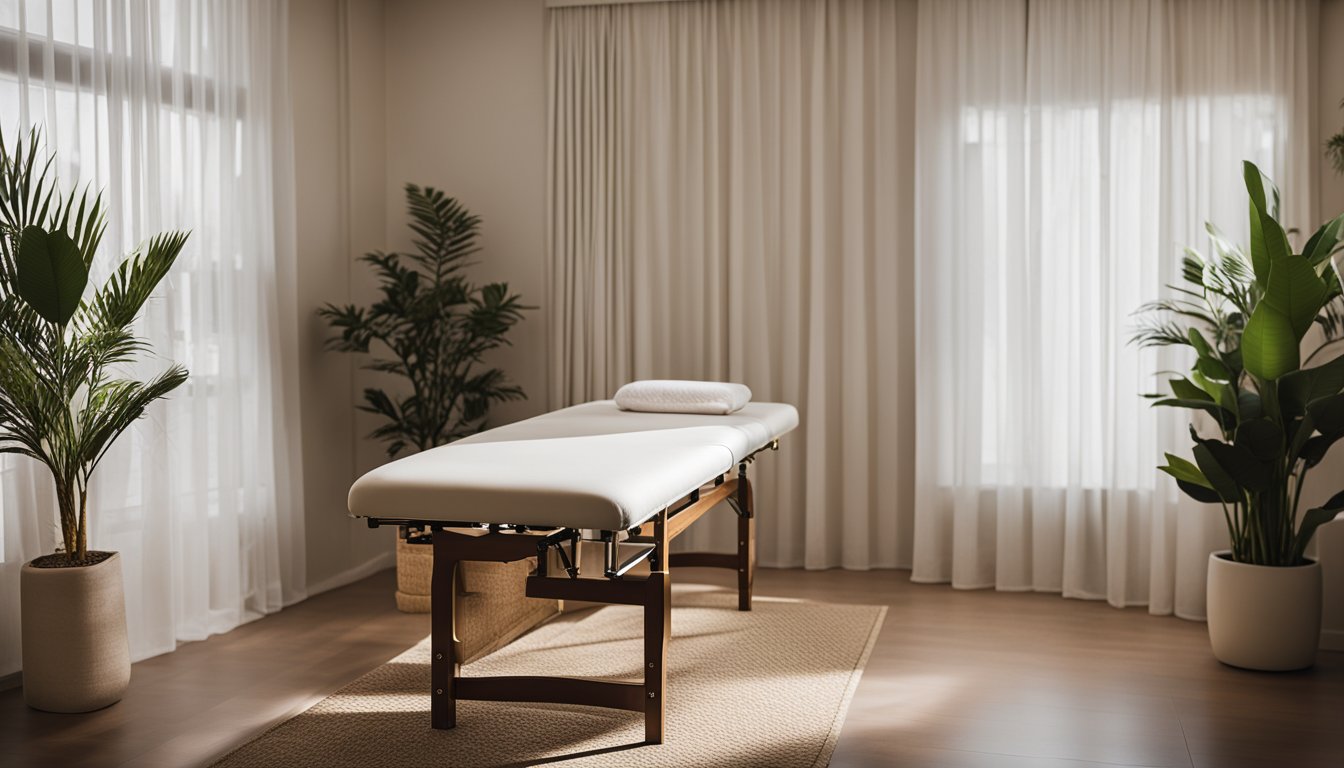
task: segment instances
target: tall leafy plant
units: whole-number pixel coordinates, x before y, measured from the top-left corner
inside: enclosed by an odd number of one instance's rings
[[[1279,219],[1279,192],[1254,164],[1246,162],[1243,174],[1250,199],[1250,255],[1209,224],[1213,254],[1209,257],[1188,248],[1183,260],[1183,286],[1170,286],[1176,296],[1142,306],[1145,320],[1134,338],[1144,346],[1184,345],[1193,349],[1197,360],[1188,375],[1170,379],[1171,396],[1153,395],[1157,404],[1203,412],[1216,425],[1217,437],[1205,437],[1191,424],[1194,462],[1169,454],[1161,470],[1175,478],[1182,492],[1201,502],[1221,505],[1231,537],[1233,558],[1239,562],[1271,566],[1297,566],[1316,528],[1344,509],[1344,490],[1323,505],[1298,515],[1305,478],[1344,434],[1344,357],[1337,354],[1344,339],[1344,304],[1339,273],[1333,257],[1340,247],[1344,213],[1323,225],[1295,252]],[[1319,340],[1303,358],[1303,342],[1315,328]]]
[[[362,367],[403,378],[407,385],[399,396],[378,388],[365,388],[362,410],[383,416],[383,421],[369,436],[386,442],[388,456],[395,457],[409,445],[422,451],[483,429],[491,403],[525,398],[524,393],[497,368],[483,366],[486,353],[508,343],[507,334],[528,309],[505,283],[473,284],[464,273],[477,247],[480,219],[440,191],[409,184],[405,187],[415,250],[408,254],[372,252],[360,259],[372,266],[379,281],[380,299],[369,307],[327,305],[319,312],[340,335],[328,341],[329,349],[355,353],[380,352]]]
[[[185,382],[188,372],[177,364],[144,383],[118,371],[149,348],[131,327],[146,302],[173,265],[188,236],[176,231],[155,236],[121,261],[108,279],[87,296],[89,273],[106,226],[101,195],[72,191],[64,197],[57,191],[52,167],[54,156],[39,162],[39,136],[35,131],[9,148],[0,133],[0,452],[25,455],[46,465],[54,479],[62,534],[65,565],[80,565],[87,561],[87,497],[91,477],[113,443],[152,403]]]

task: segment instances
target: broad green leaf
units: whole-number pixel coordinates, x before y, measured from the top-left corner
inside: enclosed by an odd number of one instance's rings
[[[1261,304],[1267,304],[1284,315],[1290,320],[1299,345],[1327,300],[1327,287],[1304,257],[1294,254],[1289,254],[1272,261],[1266,292]]]
[[[1210,489],[1214,488],[1195,464],[1185,459],[1170,453],[1166,453],[1167,465],[1158,468],[1177,479],[1192,483]]]
[[[1239,403],[1237,398],[1238,388],[1227,382],[1222,382],[1211,380],[1195,369],[1190,373],[1190,378],[1200,389],[1213,397],[1216,403],[1235,415],[1239,413]]]
[[[1204,476],[1223,501],[1229,503],[1236,503],[1243,500],[1242,487],[1217,460],[1206,443],[1200,443],[1194,447],[1193,452],[1197,465]]]
[[[1327,290],[1327,297],[1332,299],[1344,293],[1344,285],[1341,285],[1340,274],[1337,266],[1333,260],[1328,260],[1317,267],[1317,272],[1325,283]]]
[[[1196,447],[1205,449],[1218,465],[1238,487],[1253,492],[1265,491],[1272,479],[1270,468],[1254,456],[1246,447],[1209,440]],[[1197,459],[1201,456],[1201,451],[1195,450]],[[1210,476],[1207,469],[1205,475]]]
[[[1337,394],[1309,402],[1307,406],[1307,411],[1310,415],[1315,428],[1325,435],[1337,437],[1344,434],[1344,394]]]
[[[1299,458],[1304,461],[1308,469],[1313,468],[1321,462],[1335,442],[1339,440],[1340,436],[1317,435],[1308,439],[1301,450]]]
[[[1297,415],[1305,412],[1306,403],[1344,391],[1344,356],[1340,356],[1320,366],[1298,370],[1284,376],[1280,381],[1279,391],[1281,400],[1286,408],[1291,407]]]
[[[1252,391],[1245,390],[1241,390],[1238,395],[1238,412],[1242,420],[1247,420],[1259,418],[1263,415],[1263,409],[1260,395]]]
[[[1313,234],[1304,247],[1302,254],[1313,267],[1317,266],[1326,260],[1339,242],[1341,233],[1344,228],[1344,214],[1340,214],[1322,226]]]
[[[1232,381],[1233,375],[1222,361],[1214,357],[1201,355],[1196,364],[1196,370],[1201,374],[1209,379],[1224,382]]]
[[[1215,353],[1212,347],[1197,328],[1191,327],[1188,331],[1188,337],[1192,345],[1201,356],[1214,356]]]
[[[1244,421],[1238,426],[1235,437],[1236,444],[1245,448],[1259,461],[1268,463],[1279,459],[1285,451],[1285,434],[1281,426],[1272,420],[1263,418],[1255,418]]]
[[[1328,261],[1317,268],[1317,272],[1321,277],[1321,281],[1325,283],[1325,307],[1329,307],[1333,300],[1339,299],[1340,296],[1344,296],[1344,285],[1340,285],[1340,273],[1333,261]]]
[[[1196,465],[1180,457],[1166,453],[1168,464],[1157,468],[1176,479],[1178,487],[1190,497],[1202,503],[1220,503],[1222,500]]]
[[[1256,285],[1263,289],[1267,284],[1272,261],[1265,240],[1263,229],[1262,218],[1256,206],[1253,201],[1249,207],[1251,254],[1251,259]]]
[[[35,225],[23,229],[16,261],[16,289],[21,298],[43,318],[57,325],[66,325],[77,309],[88,280],[87,268],[78,247],[63,231],[47,232]]]
[[[1242,351],[1245,370],[1261,379],[1274,380],[1299,368],[1300,364],[1299,337],[1294,331],[1291,320],[1263,300],[1255,309],[1242,335]]]
[[[1321,507],[1308,510],[1302,517],[1294,542],[1292,563],[1297,563],[1302,561],[1305,550],[1318,527],[1332,521],[1344,511],[1344,491],[1333,497]]]
[[[1217,492],[1210,488],[1178,479],[1177,482],[1178,488],[1196,501],[1208,504],[1217,504],[1222,502],[1222,499]]]
[[[1213,395],[1207,392],[1189,380],[1181,377],[1177,377],[1170,380],[1169,384],[1173,392],[1177,398],[1189,400],[1204,400],[1213,401]]]
[[[1251,258],[1257,285],[1263,288],[1267,283],[1271,264],[1277,259],[1291,252],[1285,232],[1277,220],[1277,209],[1278,191],[1269,179],[1265,177],[1254,163],[1247,160],[1244,164],[1244,178],[1250,198],[1249,214],[1251,237]]]
[[[1288,456],[1291,463],[1296,463],[1307,443],[1316,430],[1310,414],[1306,414],[1300,418],[1294,419],[1288,423],[1285,430],[1286,440],[1288,444]]]

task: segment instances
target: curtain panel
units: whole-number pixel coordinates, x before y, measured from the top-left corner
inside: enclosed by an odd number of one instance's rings
[[[752,467],[770,510],[758,544],[763,565],[868,568],[909,564],[910,540],[912,496],[914,407],[913,369],[901,365],[913,352],[913,211],[914,125],[907,104],[913,100],[915,5],[911,2],[815,2],[811,0],[753,0],[741,2],[689,2],[555,9],[547,24],[549,157],[548,214],[551,402],[559,406],[612,395],[619,385],[637,378],[725,379],[746,383],[757,398],[796,403],[807,417],[774,458]],[[732,542],[733,523],[727,514],[688,534],[690,547]]]
[[[1207,555],[1226,541],[1221,511],[1186,501],[1153,468],[1164,451],[1188,453],[1187,413],[1151,407],[1138,393],[1165,391],[1163,371],[1187,369],[1190,361],[1172,352],[1141,351],[1126,341],[1134,326],[1133,311],[1178,281],[1183,246],[1207,250],[1206,219],[1243,243],[1249,235],[1241,161],[1251,159],[1281,185],[1288,225],[1306,229],[1314,219],[1311,77],[1314,4],[1289,0],[1038,0],[998,3],[957,0],[922,4],[919,21],[917,282],[919,411],[913,579],[969,587],[1049,591],[1202,619]]]
[[[551,398],[560,405],[609,395],[626,380],[649,377],[732,379],[750,385],[757,397],[795,402],[804,420],[777,460],[760,464],[765,519],[760,560],[770,566],[913,567],[913,578],[968,587],[1044,590],[1201,618],[1206,554],[1224,540],[1219,514],[1183,503],[1153,468],[1162,451],[1185,448],[1181,416],[1156,412],[1138,397],[1184,361],[1127,345],[1132,311],[1178,279],[1182,246],[1204,247],[1203,222],[1210,219],[1235,238],[1247,236],[1240,161],[1252,158],[1281,184],[1292,226],[1311,223],[1313,0],[933,0],[904,2],[725,0],[550,9],[548,13],[548,237]],[[697,533],[696,547],[730,543],[727,524]]]
[[[286,49],[287,4],[281,2],[51,2],[0,3],[0,121],[9,142],[36,126],[42,133],[63,191],[84,183],[103,190],[109,224],[91,280],[101,281],[138,242],[166,229],[191,230],[186,248],[138,322],[154,353],[129,371],[140,378],[160,371],[169,359],[187,365],[191,378],[124,435],[97,471],[90,490],[90,547],[122,552],[131,654],[138,660],[231,628],[304,597],[305,568],[295,370],[297,335],[294,307],[292,165]],[[44,467],[10,455],[0,467],[0,675],[20,668],[18,571],[23,563],[59,544],[53,485]]]

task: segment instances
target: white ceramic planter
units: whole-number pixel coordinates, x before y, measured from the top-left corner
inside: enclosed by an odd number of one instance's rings
[[[1322,587],[1321,568],[1317,562],[1295,567],[1271,567],[1232,562],[1228,551],[1211,553],[1208,568],[1207,597],[1208,628],[1213,652],[1217,659],[1232,666],[1263,671],[1283,671],[1307,668],[1314,664],[1320,634]]]
[[[72,713],[98,710],[120,700],[129,686],[130,670],[121,558],[115,553],[94,566],[61,568],[38,568],[26,563],[21,570],[22,677],[25,700],[32,708],[52,712]]]

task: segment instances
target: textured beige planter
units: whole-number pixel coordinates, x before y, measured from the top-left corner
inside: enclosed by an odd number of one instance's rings
[[[525,579],[535,567],[534,558],[507,563],[465,561],[460,566],[457,631],[464,661],[470,662],[502,647],[560,611],[560,601],[525,597]],[[431,606],[430,592],[433,562],[432,546],[427,544],[411,544],[399,539],[397,546],[397,607],[406,613],[429,613]]]
[[[1283,671],[1307,668],[1314,664],[1320,634],[1322,587],[1321,568],[1317,562],[1295,567],[1269,567],[1233,562],[1228,552],[1214,552],[1209,559],[1207,593],[1208,626],[1213,652],[1217,659],[1232,666],[1263,671]]]
[[[396,545],[396,569],[397,581],[396,602],[398,610],[409,613],[428,613],[430,609],[430,593],[432,574],[432,546],[427,544],[411,544],[399,538]]]
[[[44,711],[68,713],[85,712],[106,707],[120,700],[129,686],[130,670],[121,558],[115,552],[109,558],[93,566],[60,568],[38,568],[26,563],[21,572],[22,675],[25,700],[29,706]]]

